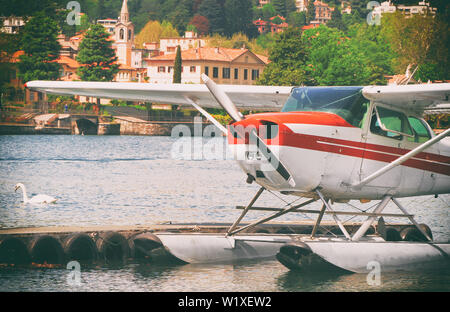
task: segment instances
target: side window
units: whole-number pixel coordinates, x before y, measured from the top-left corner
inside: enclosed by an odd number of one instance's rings
[[[374,111],[371,119],[370,130],[373,134],[384,136],[395,139],[400,140],[402,139],[402,136],[392,132],[384,131],[380,126],[377,116]]]
[[[372,133],[396,139],[401,140],[403,135],[410,137],[414,137],[414,134],[412,130],[406,115],[400,112],[388,109],[388,108],[377,106],[376,105],[374,113],[372,117],[370,129]]]
[[[421,120],[415,117],[408,117],[409,122],[412,127],[414,131],[414,137],[408,137],[408,141],[411,142],[419,143],[423,143],[427,141],[431,138],[431,136],[427,128]]]

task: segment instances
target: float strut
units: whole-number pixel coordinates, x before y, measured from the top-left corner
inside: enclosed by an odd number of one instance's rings
[[[364,222],[353,236],[351,241],[358,241],[366,232],[371,225],[375,220],[377,216],[370,216]],[[375,209],[373,213],[381,213],[382,211],[386,206],[392,198],[391,196],[385,196]]]
[[[311,238],[313,238],[314,237],[321,222],[321,221],[326,209],[326,205],[324,203],[317,219],[311,234]]]
[[[422,229],[412,216],[408,214],[408,213],[404,207],[394,198],[392,198],[392,200],[397,206],[405,215],[409,215],[408,217],[409,219],[424,236],[426,237],[428,241],[432,241],[432,240],[428,234]]]
[[[233,224],[229,229],[227,232],[226,236],[228,236],[232,234],[232,233],[239,224],[242,219],[260,196],[265,189],[264,187],[261,187],[255,195],[251,201],[243,211],[240,216]]]
[[[340,220],[335,213],[332,216],[335,221],[338,225],[341,231],[348,240],[351,240],[351,237]],[[334,211],[328,203],[328,202],[323,196],[321,192],[317,189],[316,192],[319,196],[323,203],[330,211]]]

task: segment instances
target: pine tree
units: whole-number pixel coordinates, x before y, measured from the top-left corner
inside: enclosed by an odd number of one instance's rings
[[[81,43],[79,47],[79,52],[76,59],[81,65],[78,70],[78,74],[83,81],[112,81],[119,70],[119,65],[114,63],[118,60],[112,47],[112,42],[108,40],[109,34],[105,31],[103,26],[99,24],[95,24],[90,27]]]
[[[250,0],[226,0],[224,4],[224,10],[226,22],[226,31],[229,36],[233,34],[238,32],[247,33],[251,24],[252,14],[252,5]]]
[[[43,13],[38,13],[28,21],[24,27],[20,35],[20,45],[24,53],[20,58],[18,65],[19,71],[19,76],[23,81],[38,80],[55,80],[59,78],[60,66],[56,61],[61,47],[57,40],[58,31],[58,27],[57,23]]]
[[[181,83],[181,77],[182,63],[181,52],[181,48],[178,44],[176,55],[176,56],[174,64],[173,83]]]
[[[277,15],[286,16],[286,1],[284,0],[272,0],[271,3],[275,10]]]
[[[225,33],[225,21],[224,17],[223,8],[219,3],[218,0],[203,0],[200,5],[198,9],[198,14],[207,18],[209,22],[209,33],[219,33],[221,34]]]

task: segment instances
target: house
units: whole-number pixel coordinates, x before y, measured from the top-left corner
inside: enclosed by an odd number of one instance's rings
[[[334,8],[330,8],[326,3],[320,1],[316,1],[314,2],[315,10],[315,21],[320,23],[321,24],[326,24],[332,17],[332,13],[334,10]]]
[[[203,72],[217,83],[222,84],[254,84],[268,63],[268,58],[264,56],[256,54],[247,49],[234,49],[214,47],[203,47],[186,50],[181,52],[182,62],[182,83],[202,83],[201,78]],[[165,84],[172,83],[175,57],[175,54],[168,54],[150,58],[145,60],[148,69],[147,73],[150,83],[159,83]]]
[[[16,34],[19,32],[20,28],[24,26],[25,22],[23,18],[21,17],[9,16],[11,17],[0,17],[0,21],[1,19],[3,23],[3,27],[0,30],[2,32],[3,32],[11,34]]]
[[[206,44],[205,40],[201,38],[198,38],[197,34],[191,31],[186,31],[184,37],[180,38],[161,38],[159,44],[159,48],[160,54],[165,54],[176,53],[176,50],[179,45],[182,51],[194,48],[204,47]]]
[[[257,20],[253,21],[253,23],[256,27],[257,28],[259,33],[261,34],[270,32],[273,33],[279,33],[284,31],[289,26],[285,18],[279,15],[270,18],[270,20],[268,21],[263,20],[260,18]],[[276,23],[277,20],[282,22]]]

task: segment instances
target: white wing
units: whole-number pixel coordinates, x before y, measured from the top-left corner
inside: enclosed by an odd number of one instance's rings
[[[167,104],[185,105],[190,106],[191,104],[186,98],[193,100],[199,105],[203,107],[216,108],[221,108],[204,84],[158,84],[136,83],[96,82],[32,81],[26,83],[26,87],[32,90],[53,94],[70,95],[79,95],[93,97],[118,99],[132,101],[143,101]],[[290,94],[292,87],[272,86],[221,85],[221,87],[227,94],[239,109],[250,110],[268,110],[275,111],[281,109]]]
[[[444,108],[449,105],[450,87],[450,83],[440,83],[438,84],[426,84],[408,85],[386,86],[368,86],[363,88],[363,94],[367,99],[414,111],[421,114],[425,109]]]
[[[57,201],[57,199],[53,197],[47,195],[41,194],[40,194],[31,198],[28,202],[29,203],[39,204],[42,203],[53,203]]]

